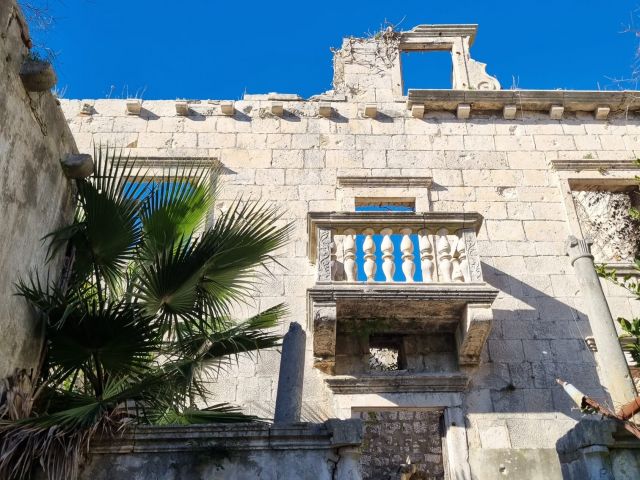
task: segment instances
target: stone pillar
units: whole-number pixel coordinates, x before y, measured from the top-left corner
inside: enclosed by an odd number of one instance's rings
[[[593,259],[590,250],[591,241],[578,239],[574,236],[569,236],[567,244],[567,253],[575,270],[576,275],[581,291],[584,303],[587,309],[590,326],[597,345],[597,351],[595,355],[600,382],[608,392],[615,408],[634,399],[636,395],[635,387],[632,380],[624,354],[621,348],[616,329],[598,276],[595,270]]]
[[[301,413],[306,341],[306,334],[298,322],[291,322],[288,333],[284,337],[282,349],[274,419],[274,423],[292,423],[299,422]]]
[[[338,452],[339,458],[334,475],[335,480],[361,480],[362,477],[360,463],[361,452],[359,446],[341,447]]]

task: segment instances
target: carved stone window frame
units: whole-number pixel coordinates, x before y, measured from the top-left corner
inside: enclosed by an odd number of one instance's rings
[[[357,205],[382,202],[413,204],[417,213],[424,213],[432,211],[431,191],[432,177],[407,177],[401,176],[379,177],[351,176],[340,176],[337,180],[336,200],[337,204],[337,211],[350,212],[355,211]]]
[[[636,176],[640,174],[640,169],[635,160],[605,160],[586,159],[582,160],[552,160],[552,167],[557,171],[569,227],[570,233],[578,238],[584,238],[583,232],[572,192],[593,190],[597,191],[618,192],[630,190],[638,187],[639,182]],[[631,262],[611,262],[604,265],[615,269],[621,274],[627,274],[638,275]]]

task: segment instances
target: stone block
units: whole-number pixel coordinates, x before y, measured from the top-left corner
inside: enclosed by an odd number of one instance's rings
[[[610,107],[608,106],[598,106],[594,111],[594,118],[597,120],[605,120],[608,118],[610,111]]]
[[[363,116],[366,118],[376,118],[377,114],[377,105],[372,103],[369,103],[364,106],[363,112]]]
[[[503,118],[506,120],[512,120],[516,118],[517,110],[517,106],[515,105],[505,105],[503,108]]]
[[[561,120],[563,116],[564,112],[564,106],[560,105],[552,105],[549,111],[549,115],[550,119],[555,120]]]
[[[467,119],[470,117],[471,108],[471,104],[458,104],[456,111],[456,115],[458,119],[462,120]]]
[[[411,110],[412,117],[422,119],[424,115],[425,111],[425,106],[422,104],[415,104],[417,105],[412,105]]]

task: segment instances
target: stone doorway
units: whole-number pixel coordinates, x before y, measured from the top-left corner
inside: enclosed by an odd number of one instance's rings
[[[413,480],[446,480],[442,445],[443,433],[442,420],[443,410],[407,409],[395,409],[393,410],[372,410],[355,412],[355,416],[362,419],[364,426],[364,436],[361,460],[363,480],[394,480],[402,478],[399,474],[409,458],[411,464],[417,466],[414,474],[405,478]]]

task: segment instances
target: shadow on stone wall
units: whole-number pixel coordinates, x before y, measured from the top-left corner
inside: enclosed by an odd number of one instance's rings
[[[586,313],[576,308],[571,304],[580,305],[581,300],[578,292],[567,304],[548,293],[487,264],[482,263],[485,281],[508,295],[500,294],[494,305],[494,321],[481,364],[475,371],[471,371],[470,398],[488,388],[489,397],[477,402],[469,401],[469,407],[471,412],[559,412],[579,419],[582,415],[555,380],[561,378],[571,383],[588,395],[609,404],[611,400],[600,385],[592,352],[585,346],[584,337],[590,334]]]

